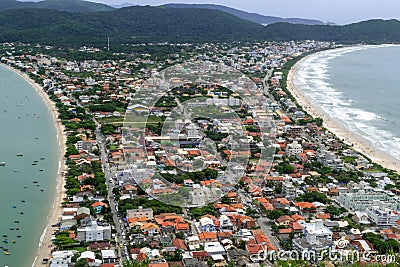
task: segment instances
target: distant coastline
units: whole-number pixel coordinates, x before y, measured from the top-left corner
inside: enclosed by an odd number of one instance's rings
[[[57,177],[57,181],[54,196],[52,202],[52,209],[48,212],[46,224],[36,251],[36,256],[32,264],[33,267],[42,266],[41,262],[38,262],[38,259],[49,258],[51,257],[52,243],[51,238],[52,236],[51,225],[58,223],[60,217],[62,212],[61,204],[65,195],[63,171],[67,169],[64,163],[64,157],[66,150],[66,137],[63,124],[58,119],[58,111],[54,103],[40,85],[36,83],[26,74],[20,70],[6,64],[0,63],[4,67],[16,73],[32,86],[41,97],[52,114],[53,121],[57,131],[57,138],[59,145],[59,163]]]
[[[319,53],[324,53],[324,51],[318,52],[306,56],[297,61],[290,70],[287,77],[287,89],[302,108],[314,118],[318,117],[323,119],[323,126],[328,130],[344,141],[348,145],[352,146],[355,150],[371,159],[371,161],[380,165],[385,168],[394,170],[400,174],[400,166],[396,164],[397,159],[390,155],[374,147],[367,141],[356,133],[349,131],[342,125],[333,118],[326,114],[322,109],[311,102],[301,89],[295,86],[293,80],[300,64],[304,64],[304,61],[311,57],[312,57]],[[391,46],[390,44],[381,46]]]

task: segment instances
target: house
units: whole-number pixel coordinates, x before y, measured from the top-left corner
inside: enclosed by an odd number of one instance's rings
[[[152,236],[156,235],[160,233],[160,229],[159,226],[153,223],[147,223],[141,226],[140,225],[140,229],[145,235]]]
[[[291,222],[296,221],[293,218],[287,215],[282,215],[284,216],[281,216],[275,220],[275,224],[278,226],[284,226],[288,227]]]
[[[90,216],[90,209],[85,207],[81,207],[77,209],[77,212],[75,217],[73,218],[77,219],[81,219],[86,218]]]
[[[191,254],[189,255],[192,255],[192,257],[199,260],[200,261],[207,261],[209,257],[209,255],[207,251],[193,251],[189,253]]]
[[[200,242],[205,243],[205,242],[209,242],[218,241],[217,235],[216,232],[202,232],[198,234],[198,236],[200,240]]]
[[[313,203],[307,202],[296,202],[295,205],[299,210],[301,214],[301,215],[306,216],[311,213],[315,213],[317,208]]]
[[[101,250],[101,254],[102,262],[105,263],[115,263],[117,262],[117,258],[116,254],[114,250]]]
[[[101,213],[103,208],[107,208],[108,206],[107,204],[100,201],[98,201],[96,202],[91,205],[94,209],[95,210],[96,214],[100,214]]]
[[[291,228],[283,228],[285,229],[280,229],[279,228],[278,233],[280,240],[285,241],[286,241],[290,240],[290,236],[293,232],[293,229]]]
[[[372,223],[369,220],[368,214],[365,212],[360,211],[356,211],[354,216],[353,217],[354,220],[357,224],[362,225],[360,224],[368,225]]]
[[[225,249],[221,244],[220,242],[216,241],[214,242],[205,242],[204,245],[204,249],[208,254],[209,255],[215,255],[219,254],[224,256],[226,253]]]
[[[189,248],[189,250],[196,250],[200,248],[200,240],[198,236],[196,235],[192,236],[187,237],[186,242],[186,243]]]

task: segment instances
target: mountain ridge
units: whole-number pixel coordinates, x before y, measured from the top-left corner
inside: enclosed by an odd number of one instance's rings
[[[342,26],[320,25],[308,25],[285,23],[276,23],[265,26],[236,17],[218,10],[200,9],[185,9],[164,7],[134,6],[109,11],[85,13],[38,9],[11,9],[0,12],[0,42],[12,42],[39,43],[62,46],[94,45],[98,47],[106,45],[107,36],[114,44],[153,42],[190,43],[213,42],[250,41],[275,41],[306,40],[333,41],[348,44],[364,42],[369,44],[400,42],[400,20],[371,20]]]
[[[24,2],[15,0],[0,0],[0,11],[12,9],[26,9],[30,8],[43,9],[49,9],[61,11],[74,12],[91,12],[106,11],[110,11],[114,10],[114,8],[105,4],[97,3],[88,1],[80,0],[45,0],[37,2],[29,1]]]
[[[312,19],[294,18],[285,18],[273,16],[269,16],[263,15],[256,13],[252,13],[233,8],[221,5],[209,4],[186,4],[170,3],[161,5],[165,7],[178,8],[193,8],[212,9],[217,10],[231,14],[236,16],[242,19],[248,20],[259,24],[266,25],[281,22],[286,22],[295,24],[316,25],[324,25],[327,24],[321,21]]]

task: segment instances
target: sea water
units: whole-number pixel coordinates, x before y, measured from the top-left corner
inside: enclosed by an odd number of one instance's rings
[[[53,114],[35,88],[16,73],[0,65],[0,162],[6,162],[6,166],[0,166],[0,246],[8,249],[10,255],[5,255],[0,248],[0,267],[6,266],[13,267],[28,267],[32,265],[41,236],[47,224],[47,217],[52,206],[55,193],[59,160],[59,151],[56,128],[53,119]],[[24,156],[17,156],[20,152]]]
[[[350,47],[330,50],[314,54],[306,58],[298,65],[297,70],[294,74],[294,85],[303,92],[312,105],[319,107],[325,114],[336,121],[340,125],[364,140],[367,144],[396,158],[400,158],[400,71],[398,65],[400,61],[400,46],[392,45],[382,45],[380,46],[366,46]]]

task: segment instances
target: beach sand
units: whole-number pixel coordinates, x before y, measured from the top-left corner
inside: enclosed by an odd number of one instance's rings
[[[66,150],[66,137],[63,124],[58,119],[58,112],[54,103],[40,85],[36,83],[27,75],[21,71],[2,63],[1,65],[13,71],[19,75],[35,88],[36,92],[40,95],[47,106],[52,113],[53,120],[57,130],[57,139],[59,143],[60,152],[59,157],[59,167],[57,177],[57,184],[52,208],[49,212],[47,219],[48,219],[39,243],[38,246],[35,259],[32,266],[43,266],[41,261],[45,258],[49,259],[51,256],[51,250],[54,248],[51,239],[53,233],[51,225],[58,223],[61,217],[62,212],[62,208],[61,204],[65,196],[65,192],[64,185],[65,181],[63,175],[63,173],[66,169],[64,157]]]
[[[350,131],[333,118],[330,117],[316,105],[310,102],[306,95],[301,90],[294,85],[293,78],[299,64],[302,64],[307,57],[305,57],[296,63],[289,72],[287,79],[287,88],[295,98],[299,105],[302,106],[305,111],[315,118],[318,117],[323,119],[323,126],[345,142],[347,145],[352,145],[355,150],[367,156],[374,162],[379,164],[388,169],[392,169],[400,173],[400,162],[394,157],[383,152],[383,151],[376,149],[366,140],[357,134]]]

